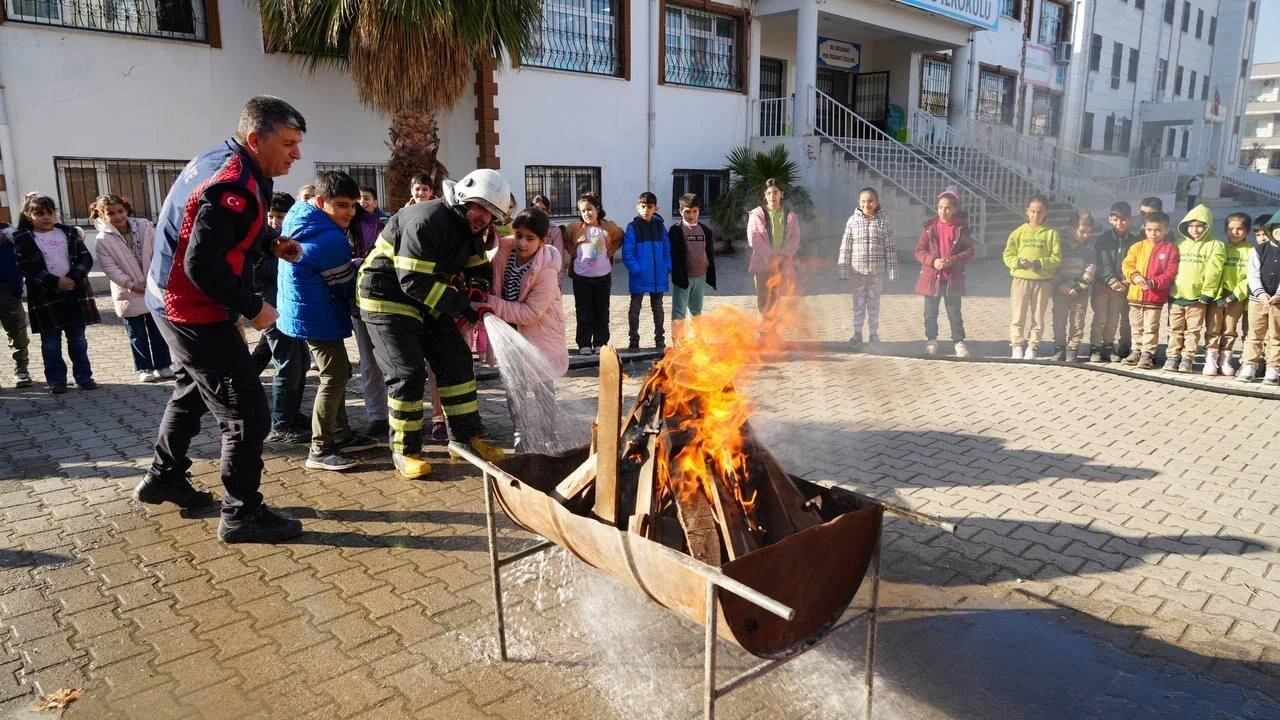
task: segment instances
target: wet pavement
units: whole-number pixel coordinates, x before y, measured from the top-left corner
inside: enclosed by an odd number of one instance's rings
[[[537,555],[505,570],[513,662],[496,663],[480,479],[439,452],[435,479],[411,484],[396,477],[384,452],[365,453],[363,466],[345,475],[306,470],[301,446],[269,446],[263,487],[269,501],[304,517],[306,536],[281,546],[222,546],[214,535],[216,519],[137,505],[127,495],[146,464],[167,386],[134,383],[122,327],[109,322],[88,332],[100,389],[50,397],[41,388],[0,390],[0,719],[29,717],[37,696],[68,685],[85,689],[67,718],[696,717],[700,709],[702,632],[559,551]],[[1232,389],[1225,380],[1195,377],[1190,387],[1046,363],[955,362],[847,353],[848,300],[832,273],[814,275],[805,287],[815,326],[801,353],[774,361],[754,382],[757,432],[789,470],[808,479],[838,483],[957,522],[954,536],[891,519],[886,526],[875,718],[1280,717],[1280,495],[1274,482],[1274,431],[1257,420],[1274,414],[1271,396],[1238,397],[1200,388]],[[827,643],[721,700],[722,718],[848,718],[861,714],[864,625],[839,629]],[[975,266],[965,312],[973,347],[1001,355],[1007,326],[1007,279],[998,266]],[[920,348],[919,302],[906,278],[891,285],[883,313],[884,350],[913,354]],[[594,400],[594,368],[573,371],[559,388],[568,426],[585,441]],[[721,263],[721,289],[708,303],[753,304],[740,257]],[[502,390],[490,379],[482,385],[481,410],[497,437],[510,438]],[[216,488],[217,437],[208,429],[193,446],[198,481]],[[722,679],[750,668],[753,659],[721,642]],[[503,521],[500,544],[506,553],[535,540]],[[614,295],[614,339],[625,338],[625,296]],[[357,425],[363,414],[353,381],[350,412]],[[629,367],[628,397],[646,366]]]

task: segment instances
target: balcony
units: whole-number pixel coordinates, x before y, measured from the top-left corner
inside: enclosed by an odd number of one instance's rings
[[[82,29],[111,33],[203,42],[208,41],[204,0],[5,0],[6,19],[11,22]]]
[[[1273,101],[1271,102],[1249,102],[1246,106],[1245,115],[1265,115],[1280,114],[1280,101]]]

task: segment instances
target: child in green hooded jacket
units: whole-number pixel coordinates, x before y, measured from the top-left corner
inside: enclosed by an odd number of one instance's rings
[[[1224,223],[1226,237],[1224,263],[1217,300],[1209,305],[1206,320],[1206,343],[1204,375],[1213,376],[1219,373],[1230,378],[1236,373],[1231,358],[1248,297],[1247,266],[1253,247],[1249,237],[1252,220],[1248,214],[1238,212],[1229,215]]]
[[[1047,355],[1040,355],[1038,346],[1043,334],[1045,316],[1051,299],[1053,279],[1062,260],[1061,241],[1058,231],[1044,224],[1047,217],[1049,204],[1045,196],[1035,195],[1028,201],[1027,212],[1028,221],[1014,230],[1008,238],[1003,258],[1012,275],[1010,341],[1012,358],[1033,360]]]
[[[1200,204],[1192,208],[1178,225],[1179,239],[1175,242],[1179,252],[1179,267],[1170,296],[1172,304],[1169,315],[1169,335],[1164,371],[1192,373],[1200,336],[1205,327],[1205,318],[1208,306],[1217,300],[1225,257],[1225,245],[1212,234],[1212,214],[1207,206]]]

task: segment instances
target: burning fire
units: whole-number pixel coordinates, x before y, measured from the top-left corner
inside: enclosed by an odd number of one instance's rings
[[[755,406],[746,388],[769,356],[783,352],[786,342],[777,330],[801,326],[794,271],[789,263],[769,279],[771,293],[778,298],[763,316],[728,305],[675,324],[674,335],[677,341],[660,360],[642,393],[659,392],[663,396],[663,419],[674,432],[668,442],[681,449],[671,458],[666,446],[658,454],[658,479],[663,490],[685,499],[700,493],[713,502],[716,481],[738,502],[750,524],[756,503],[756,491],[748,484],[748,457],[744,451],[743,429]]]

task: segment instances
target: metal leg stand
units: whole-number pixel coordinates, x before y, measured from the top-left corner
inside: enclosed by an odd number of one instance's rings
[[[507,651],[505,635],[505,622],[500,577],[501,562],[499,563],[496,527],[493,504],[493,478],[490,474],[484,473],[484,489],[485,507],[495,609],[497,622],[497,635],[500,658],[504,663],[507,659]]]
[[[707,584],[706,601],[704,667],[705,696],[704,707],[704,720],[713,720],[715,716],[715,704],[718,693],[716,682],[716,642],[717,624],[716,601],[716,585],[708,580]]]
[[[873,553],[872,566],[873,576],[872,580],[870,604],[868,612],[868,632],[866,646],[865,671],[865,703],[864,720],[871,720],[873,699],[875,650],[878,618],[878,596],[881,572],[881,556],[882,534]]]

